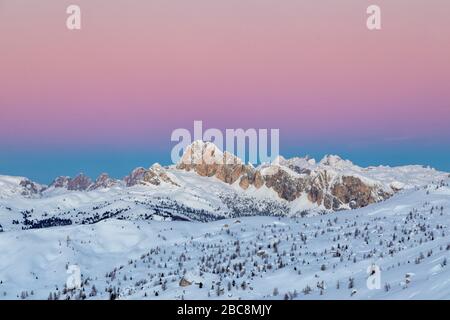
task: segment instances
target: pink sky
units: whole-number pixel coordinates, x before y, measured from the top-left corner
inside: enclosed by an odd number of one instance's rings
[[[281,134],[293,141],[298,136],[314,139],[372,136],[388,139],[419,137],[448,140],[450,131],[450,2],[446,0],[342,0],[338,6],[335,0],[300,1],[250,0],[180,0],[124,1],[0,0],[0,118],[0,144],[30,145],[91,144],[128,144],[146,140],[161,144],[169,143],[170,132],[177,127],[191,128],[193,120],[203,120],[206,126],[224,128],[280,128]],[[65,26],[65,8],[70,4],[78,4],[82,11],[82,31],[68,31]],[[371,31],[365,27],[366,6],[377,3],[382,9],[382,31]]]

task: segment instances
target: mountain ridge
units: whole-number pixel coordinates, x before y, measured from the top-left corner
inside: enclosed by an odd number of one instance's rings
[[[88,198],[106,194],[119,199],[124,196],[137,190],[148,197],[161,197],[177,201],[179,205],[197,210],[205,210],[213,215],[215,210],[224,216],[231,214],[238,215],[244,205],[246,213],[255,210],[261,214],[290,214],[297,215],[305,211],[335,211],[359,208],[388,199],[402,190],[421,187],[433,182],[437,183],[449,177],[448,173],[442,172],[416,165],[393,167],[383,166],[362,168],[335,155],[328,155],[319,161],[308,157],[296,157],[288,159],[279,156],[271,163],[262,164],[256,167],[246,163],[233,155],[222,151],[211,142],[195,141],[186,150],[178,163],[170,166],[162,166],[157,163],[148,168],[140,167],[133,169],[123,180],[114,179],[103,173],[95,181],[82,173],[73,178],[64,176],[58,177],[48,186],[38,184],[24,177],[16,177],[0,176],[0,198],[6,199],[14,197],[36,199],[49,199],[72,193],[86,193]],[[204,207],[198,204],[203,202],[210,203]]]

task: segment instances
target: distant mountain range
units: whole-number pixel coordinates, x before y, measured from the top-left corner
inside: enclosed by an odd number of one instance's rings
[[[387,167],[383,166],[362,168],[336,156],[327,156],[318,162],[308,157],[287,159],[279,157],[271,163],[254,167],[219,149],[212,143],[197,141],[188,147],[179,163],[166,167],[156,164],[148,168],[137,168],[120,181],[103,174],[94,181],[82,174],[75,177],[58,177],[47,187],[20,177],[0,176],[0,254],[0,299],[208,299],[212,297],[226,299],[447,299],[450,295],[448,258],[450,250],[449,221],[450,193],[450,174],[419,166]],[[80,289],[69,290],[65,287],[69,265],[78,266],[84,280]],[[381,269],[380,290],[369,290],[367,284],[368,270],[375,265]]]
[[[165,219],[181,219],[207,221],[222,218],[247,215],[293,216],[358,208],[385,200],[404,190],[423,187],[431,183],[441,183],[449,177],[448,173],[440,172],[428,167],[414,165],[397,167],[382,166],[362,168],[337,156],[326,156],[318,162],[308,157],[286,159],[280,156],[271,163],[255,167],[245,163],[233,155],[222,151],[210,142],[196,141],[187,147],[179,163],[164,167],[156,163],[148,168],[137,168],[121,180],[114,179],[103,173],[94,181],[82,173],[75,177],[57,177],[48,187],[21,177],[0,176],[0,214],[2,209],[1,203],[8,203],[10,207],[18,203],[16,211],[21,212],[28,207],[33,208],[36,221],[43,220],[39,215],[62,218],[67,214],[62,208],[77,212],[88,212],[97,217],[83,222],[99,220],[103,214],[109,215],[116,210],[120,211],[119,217],[124,217],[125,212],[132,212],[135,217],[159,217]],[[115,207],[107,213],[94,212],[97,207]],[[67,219],[82,222],[69,213]]]

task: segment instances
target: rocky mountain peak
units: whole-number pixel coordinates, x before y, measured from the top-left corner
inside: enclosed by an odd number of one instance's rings
[[[247,166],[243,164],[242,160],[227,152],[223,152],[211,142],[196,141],[187,147],[183,157],[177,165],[177,169],[189,171],[193,170],[194,171],[201,176],[211,177],[215,177],[224,182],[231,184],[235,182],[244,174],[248,173],[249,170],[253,170],[251,166]]]
[[[403,189],[413,187],[427,177],[439,176],[443,173],[417,166],[407,166],[399,168],[383,167],[362,168],[335,155],[327,155],[318,163],[308,157],[285,158],[279,155],[272,163],[260,165],[256,168],[251,165],[246,165],[234,155],[222,151],[211,142],[196,141],[187,147],[180,162],[175,166],[165,167],[157,163],[148,168],[138,167],[125,177],[123,183],[113,179],[103,172],[94,182],[83,173],[73,178],[61,176],[54,180],[50,187],[81,191],[90,191],[103,188],[109,188],[117,184],[129,187],[137,185],[150,186],[162,186],[171,193],[171,187],[187,187],[193,177],[181,171],[190,171],[202,177],[214,178],[232,186],[232,191],[237,193],[249,191],[243,194],[269,197],[276,196],[284,203],[291,203],[296,209],[306,203],[321,210],[338,210],[363,207],[388,198]],[[18,195],[35,195],[46,196],[47,194],[43,187],[25,178],[17,177],[0,176],[0,186],[4,186],[0,198]],[[206,183],[206,191],[210,182],[218,183],[221,187],[227,188],[218,181],[202,179],[195,183],[201,184]]]
[[[360,207],[388,198],[393,194],[394,190],[384,188],[381,184],[377,184],[369,179],[363,179],[351,171],[359,169],[351,162],[334,155],[327,155],[317,164],[314,159],[308,157],[287,159],[279,155],[272,163],[260,165],[256,170],[253,166],[242,165],[242,161],[235,161],[231,164],[223,161],[224,155],[215,145],[209,142],[196,141],[186,149],[182,159],[177,166],[179,170],[194,171],[201,176],[214,177],[226,183],[231,184],[237,182],[240,187],[245,190],[252,186],[257,189],[263,186],[273,190],[280,198],[290,202],[294,201],[304,195],[310,202],[329,210],[336,210]]]
[[[135,168],[129,175],[124,178],[124,182],[125,182],[127,187],[133,186],[137,184],[139,184],[140,180],[141,182],[146,171],[146,169],[142,167],[137,167],[139,168]]]
[[[110,188],[117,184],[118,182],[117,180],[113,179],[106,173],[101,173],[97,178],[94,183],[89,186],[89,190],[94,190],[99,189]]]
[[[166,169],[158,163],[155,163],[146,171],[143,178],[143,182],[149,183],[155,185],[159,185],[163,183],[167,183],[175,186],[179,186],[177,182],[176,183],[176,179],[172,174],[168,173]]]
[[[342,159],[342,158],[336,155],[326,155],[319,163],[319,165],[332,167],[337,169],[341,168],[350,167],[354,165],[351,161]]]
[[[168,173],[166,169],[158,163],[154,163],[149,169],[147,169],[140,167],[133,170],[130,175],[124,178],[125,183],[128,187],[136,185],[144,185],[149,184],[158,186],[163,183],[167,183],[175,186],[179,186],[177,182],[175,177],[169,173]]]
[[[25,196],[30,196],[34,195],[39,194],[44,190],[45,190],[45,187],[34,182],[28,179],[22,179],[19,184],[23,189],[24,190],[20,193]]]
[[[82,173],[81,173],[72,179],[70,179],[67,185],[67,189],[73,191],[83,191],[88,190],[92,183],[92,179]]]
[[[228,164],[232,165],[235,164],[242,164],[241,160],[227,151],[223,152],[213,143],[209,142],[205,142],[200,140],[196,140],[190,145],[186,149],[183,155],[178,164],[180,166],[212,165],[217,164],[217,165]]]
[[[70,180],[71,180],[70,177],[66,176],[60,176],[56,178],[55,179],[50,185],[50,187],[59,188],[67,188]]]

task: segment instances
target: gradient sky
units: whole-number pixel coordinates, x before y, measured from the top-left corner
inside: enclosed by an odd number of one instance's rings
[[[94,0],[0,0],[0,174],[22,175],[48,184],[56,175],[73,175],[83,172],[94,177],[104,170],[119,178],[137,166],[149,166],[154,162],[170,164],[171,132],[177,128],[192,129],[194,120],[202,120],[205,128],[280,128],[280,153],[289,156],[309,154],[319,158],[328,153],[336,153],[361,165],[425,164],[450,172],[450,0],[341,0],[317,0],[313,1],[293,0]],[[82,31],[69,31],[66,27],[66,6],[77,3],[82,9]],[[366,7],[376,3],[382,8],[382,31],[369,31],[366,27]]]

